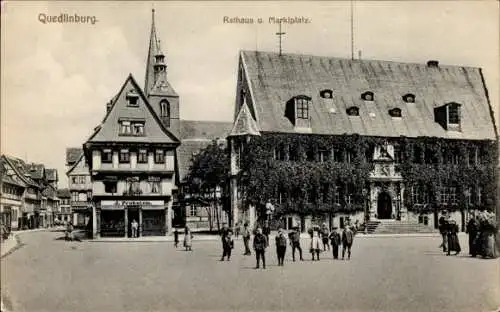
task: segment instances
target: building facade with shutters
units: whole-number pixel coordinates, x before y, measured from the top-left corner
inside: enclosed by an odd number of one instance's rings
[[[138,84],[132,75],[128,76],[117,94],[106,106],[106,114],[102,122],[84,144],[84,153],[90,172],[92,188],[91,224],[93,237],[111,236],[132,237],[131,225],[134,220],[138,223],[138,236],[157,235],[164,235],[172,232],[173,206],[173,190],[175,186],[175,150],[180,143],[177,137],[179,130],[179,97],[167,80],[167,68],[164,55],[161,50],[156,35],[156,28],[153,16],[146,68],[146,75],[144,91]]]
[[[236,100],[233,129],[228,138],[231,150],[231,202],[233,222],[243,218],[252,222],[267,218],[264,206],[269,202],[276,208],[273,217],[286,227],[301,224],[304,229],[314,223],[328,222],[335,226],[342,226],[346,221],[393,220],[424,222],[430,226],[436,226],[439,211],[449,210],[462,226],[473,209],[493,209],[498,202],[497,193],[498,138],[487,88],[480,68],[441,65],[438,61],[416,64],[385,61],[357,60],[305,55],[242,51],[239,57]]]

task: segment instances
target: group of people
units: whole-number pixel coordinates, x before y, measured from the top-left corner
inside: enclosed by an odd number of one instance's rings
[[[310,237],[310,251],[313,261],[319,261],[320,252],[332,249],[333,259],[338,259],[339,255],[339,248],[342,244],[342,259],[345,259],[346,252],[348,261],[351,256],[351,249],[355,233],[348,224],[341,232],[335,226],[331,232],[325,224],[321,227],[314,227],[309,231]],[[303,254],[300,239],[300,229],[297,227],[290,230],[288,236],[283,229],[279,227],[275,240],[276,251],[278,262],[278,266],[284,266],[284,261],[288,244],[292,247],[292,260],[296,262],[296,251],[298,251],[300,260],[303,261]],[[260,268],[262,262],[262,268],[266,269],[266,251],[269,246],[269,239],[270,229],[267,222],[263,227],[256,228],[253,240],[253,247],[256,258],[256,269]],[[221,231],[222,250],[223,252],[220,261],[230,260],[232,248],[234,249],[233,231],[225,224]],[[248,227],[247,223],[241,232],[243,239],[245,248],[244,255],[252,255],[249,244],[251,237],[251,232]]]
[[[476,213],[472,213],[466,227],[466,232],[469,236],[468,243],[469,251],[469,255],[473,257],[480,255],[484,258],[490,257],[492,258],[496,257],[495,252],[495,236],[497,229],[495,215],[487,211],[481,211]],[[450,218],[450,214],[445,210],[439,220],[439,230],[442,236],[442,242],[440,246],[447,255],[450,255],[454,251],[456,256],[461,252],[461,248],[458,237],[459,227],[456,221]]]
[[[473,213],[468,223],[467,222],[466,232],[469,236],[469,254],[473,257],[480,255],[484,258],[496,258],[498,251],[495,247],[495,237],[497,230],[495,215],[487,211],[482,211],[475,214]]]
[[[186,251],[192,251],[192,245],[193,235],[189,227],[187,225],[184,229],[184,233],[183,246],[184,247]],[[174,244],[175,248],[178,248],[179,240],[179,232],[177,228],[175,228],[174,233]]]

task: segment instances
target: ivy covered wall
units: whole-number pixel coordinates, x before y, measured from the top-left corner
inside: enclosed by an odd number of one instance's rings
[[[387,138],[352,135],[331,136],[325,135],[268,133],[263,133],[261,137],[235,138],[242,145],[239,162],[241,170],[239,178],[239,185],[243,186],[243,192],[247,201],[261,206],[270,200],[277,208],[278,213],[296,212],[305,215],[317,212],[350,212],[363,211],[366,197],[362,190],[369,187],[370,174],[374,167],[373,154],[375,146],[387,144],[396,144],[400,153],[399,169],[406,187],[403,204],[412,212],[423,208],[413,202],[409,193],[410,186],[419,183],[424,185],[429,195],[425,209],[436,210],[445,208],[451,210],[464,208],[465,200],[464,189],[470,187],[482,190],[481,196],[472,197],[473,205],[492,209],[496,203],[496,168],[498,157],[498,150],[496,142],[488,141],[465,141],[434,138]],[[456,187],[457,205],[440,206],[438,198],[440,185],[452,185]],[[339,204],[334,204],[337,186],[342,194]]]

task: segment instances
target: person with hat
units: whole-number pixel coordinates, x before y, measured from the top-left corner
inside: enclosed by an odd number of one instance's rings
[[[244,228],[242,233],[244,244],[245,250],[244,255],[251,255],[249,244],[251,236],[251,233],[248,227],[248,223],[246,221],[244,224]]]
[[[442,238],[442,242],[440,246],[439,245],[440,249],[442,247],[443,248],[443,252],[447,252],[448,239],[447,238],[447,227],[448,219],[447,212],[445,209],[442,213],[442,214],[438,221],[439,226],[438,226],[440,234],[441,234]]]
[[[260,268],[260,259],[262,259],[263,269],[265,269],[266,268],[265,263],[265,249],[267,248],[268,244],[266,237],[262,232],[262,228],[258,227],[260,228],[257,228],[256,233],[253,240],[253,247],[256,254],[256,269]]]
[[[336,227],[333,227],[333,228],[329,236],[329,237],[331,241],[331,246],[333,255],[333,259],[338,259],[339,246],[341,245],[341,236]]]
[[[298,227],[295,227],[289,232],[288,237],[289,235],[290,244],[292,248],[292,258],[295,263],[295,250],[298,249],[301,262],[302,261],[303,261],[302,253],[302,249],[300,243],[300,232]]]
[[[324,249],[325,252],[327,249],[330,250],[329,239],[329,230],[325,222],[322,225],[321,232],[321,236]]]
[[[220,261],[224,261],[224,258],[227,257],[227,261],[230,261],[231,253],[231,252],[234,247],[234,242],[232,236],[232,231],[229,231],[225,237],[223,237],[223,253],[222,257]]]
[[[278,266],[283,266],[284,264],[285,252],[286,254],[287,239],[285,234],[282,228],[280,227],[277,234],[275,238],[277,254],[278,262]]]
[[[353,242],[354,234],[350,228],[351,227],[347,224],[344,228],[342,235],[342,246],[343,244],[342,253],[342,260],[344,260],[345,256],[345,252],[347,251],[348,258],[346,259],[350,260],[351,253],[351,249]]]

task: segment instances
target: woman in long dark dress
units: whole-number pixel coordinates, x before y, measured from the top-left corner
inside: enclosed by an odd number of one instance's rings
[[[455,220],[451,220],[448,225],[447,238],[448,236],[448,248],[447,255],[450,255],[451,250],[452,251],[456,251],[455,255],[457,255],[460,253],[461,249],[457,233],[458,233],[459,229],[457,224]]]

